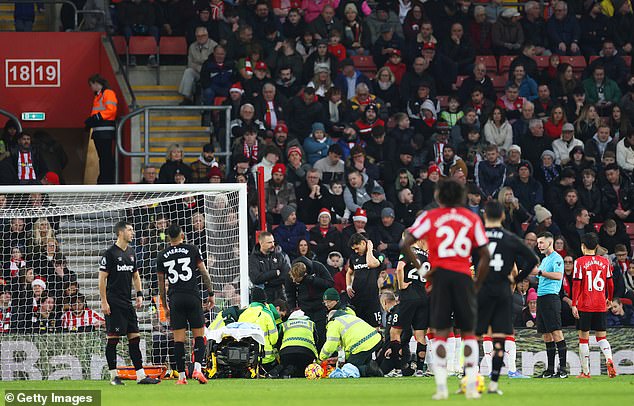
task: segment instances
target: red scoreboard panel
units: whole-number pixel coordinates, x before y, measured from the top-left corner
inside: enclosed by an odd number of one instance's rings
[[[5,62],[5,87],[61,87],[60,59],[7,59]]]

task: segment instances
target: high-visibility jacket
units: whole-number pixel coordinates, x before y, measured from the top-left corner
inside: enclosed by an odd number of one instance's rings
[[[217,330],[224,327],[228,324],[238,321],[241,310],[236,306],[232,306],[225,309],[218,314],[214,320],[210,323],[209,328],[211,330]]]
[[[96,94],[93,101],[93,105],[90,118],[85,121],[86,125],[93,129],[93,137],[110,137],[114,136],[116,123],[115,122],[117,114],[117,98],[115,92],[109,89],[104,89]]]
[[[312,351],[316,358],[317,356],[317,352],[314,335],[315,335],[315,324],[308,317],[304,316],[300,318],[289,319],[282,324],[283,334],[281,349],[292,346],[304,347]]]
[[[276,357],[276,347],[279,335],[275,321],[275,317],[266,305],[258,302],[252,302],[249,306],[239,317],[238,321],[257,324],[262,328],[265,339],[265,343],[264,347],[265,355],[262,361],[266,364],[275,361]]]
[[[381,340],[381,336],[376,329],[360,318],[349,314],[334,317],[327,325],[327,334],[326,341],[321,350],[320,356],[320,360],[327,359],[341,347],[346,352],[346,358],[353,354],[355,354],[373,349]]]

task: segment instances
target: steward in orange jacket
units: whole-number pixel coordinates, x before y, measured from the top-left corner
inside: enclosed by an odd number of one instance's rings
[[[115,92],[109,89],[107,81],[99,75],[95,74],[89,78],[88,82],[95,95],[90,117],[83,121],[87,127],[92,129],[92,135],[99,158],[99,176],[97,182],[100,184],[114,183],[114,159],[112,143],[115,137],[116,129],[117,103],[117,98]]]

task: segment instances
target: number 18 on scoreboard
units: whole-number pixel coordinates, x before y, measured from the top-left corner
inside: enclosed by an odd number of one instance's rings
[[[5,87],[61,87],[60,68],[60,59],[7,59],[5,62]]]

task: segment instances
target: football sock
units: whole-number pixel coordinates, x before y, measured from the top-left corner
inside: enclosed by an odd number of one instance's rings
[[[590,354],[589,345],[589,340],[580,338],[579,341],[579,353],[581,360],[581,364],[583,374],[589,374],[589,358]]]
[[[129,355],[136,371],[143,369],[142,362],[142,355],[139,347],[140,337],[135,337],[128,340]]]
[[[426,352],[425,357],[425,362],[427,365],[429,370],[433,370],[433,353],[435,348],[434,345],[434,341],[435,337],[433,333],[430,333],[426,334],[426,340],[429,351]]]
[[[483,353],[483,358],[482,362],[487,371],[491,372],[492,366],[493,344],[491,337],[484,337],[482,344],[484,355]]]
[[[606,337],[603,338],[597,341],[598,344],[606,359],[607,360],[611,360],[612,358],[612,352],[611,347]]]
[[[454,365],[454,360],[457,355],[455,352],[455,347],[454,343],[455,339],[453,333],[450,333],[446,340],[446,346],[445,344],[446,352],[446,362],[447,368],[449,371],[453,371]]]
[[[567,371],[567,361],[566,363],[567,355],[567,348],[565,340],[562,340],[558,342],[557,341],[556,346],[559,357],[559,371]]]
[[[446,338],[442,337],[435,337],[434,342],[433,371],[438,393],[445,393],[448,391],[447,384],[447,345]]]
[[[425,344],[417,343],[416,350],[416,359],[417,369],[422,371],[427,351],[427,345]]]
[[[546,343],[547,363],[547,371],[552,372],[554,372],[554,366],[556,351],[556,347],[554,342],[548,342]]]
[[[203,337],[195,337],[194,341],[194,369],[199,372],[201,371],[201,363],[203,362],[205,351],[205,343]]]
[[[117,370],[115,369],[111,370],[109,370],[111,380],[114,380],[117,376]]]
[[[108,338],[105,350],[105,354],[109,370],[110,370],[112,376],[112,371],[114,371],[116,377],[116,366],[117,362],[116,357],[116,348],[120,338]]]
[[[500,372],[503,366],[504,348],[505,344],[504,339],[500,338],[494,338],[493,341],[494,350],[492,360],[491,381],[496,382],[499,380]]]
[[[479,358],[479,349],[477,340],[475,336],[464,336],[464,363],[465,375],[467,379],[466,392],[471,393],[475,392],[477,388],[478,362]]]
[[[178,377],[181,379],[185,378],[184,372],[185,370],[185,349],[184,342],[174,342],[174,353],[176,360],[176,366],[177,370],[181,375]]]
[[[459,372],[461,369],[461,355],[460,357],[462,344],[461,335],[457,333],[454,337],[454,352],[455,356],[454,361],[454,370]]]
[[[517,371],[516,364],[516,359],[517,355],[516,352],[516,344],[514,336],[507,336],[504,342],[504,346],[505,352],[507,356],[507,360],[506,364],[508,371],[513,373]]]

